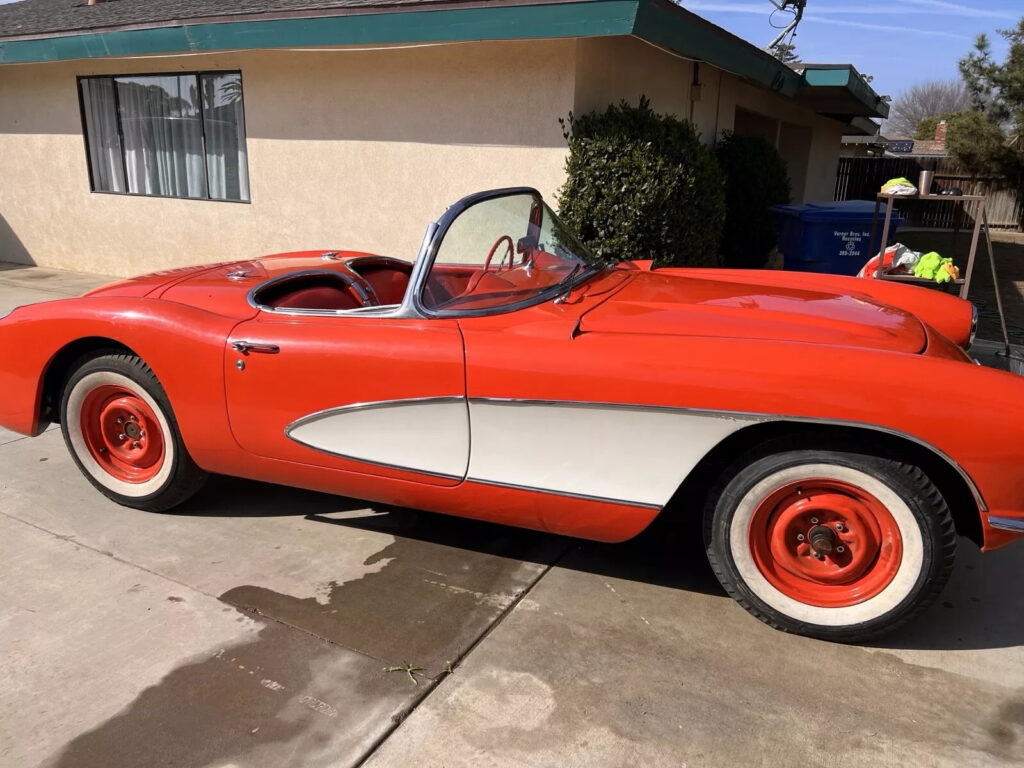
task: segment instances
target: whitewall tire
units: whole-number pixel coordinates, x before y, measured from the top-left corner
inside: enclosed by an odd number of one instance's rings
[[[153,372],[137,357],[125,354],[107,354],[80,360],[65,384],[61,401],[61,425],[66,445],[80,470],[104,494],[123,505],[153,511],[164,511],[184,501],[198,490],[207,476],[194,463],[185,448],[166,394]]]
[[[951,570],[957,535],[945,500],[921,468],[853,447],[845,450],[808,450],[777,440],[745,456],[727,469],[710,498],[705,517],[705,541],[710,563],[723,586],[744,608],[767,623],[785,631],[844,642],[861,641],[887,633],[926,607],[940,592]]]

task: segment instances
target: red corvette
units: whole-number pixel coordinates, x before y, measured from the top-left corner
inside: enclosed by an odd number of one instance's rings
[[[415,261],[351,252],[305,252],[155,274],[121,282],[76,298],[22,307],[0,321],[0,425],[32,436],[58,421],[73,459],[98,490],[122,504],[146,510],[168,510],[196,493],[208,473],[222,473],[611,542],[636,536],[660,513],[702,512],[707,555],[725,588],[751,613],[780,629],[844,642],[874,637],[908,619],[937,596],[952,567],[958,534],[990,550],[1024,535],[1024,380],[975,365],[966,353],[977,318],[970,303],[937,292],[863,279],[777,272],[650,268],[642,263],[604,264],[578,243],[532,189],[508,189],[476,194],[458,202],[430,227]]]

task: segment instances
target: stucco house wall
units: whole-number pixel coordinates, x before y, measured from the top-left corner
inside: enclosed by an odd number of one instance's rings
[[[451,201],[482,188],[528,183],[550,197],[561,182],[566,147],[556,118],[572,109],[574,46],[572,41],[540,41],[529,43],[501,42],[371,51],[261,51],[153,59],[103,60],[1,67],[0,85],[0,258],[117,275],[213,260],[238,259],[286,249],[352,247],[412,259],[425,228]],[[251,194],[251,204],[96,193],[90,192],[75,76],[95,74],[222,70],[242,70]]]
[[[120,275],[216,260],[239,259],[295,248],[354,248],[412,259],[425,228],[451,202],[472,191],[501,186],[536,186],[551,201],[564,176],[565,143],[557,118],[648,95],[655,109],[693,120],[707,143],[736,125],[737,106],[777,126],[773,140],[790,162],[797,199],[831,199],[843,126],[707,64],[699,65],[632,37],[476,42],[371,49],[266,50],[194,55],[102,59],[0,66],[0,259]],[[75,76],[234,69],[242,71],[251,199],[250,204],[96,193],[90,191]]]

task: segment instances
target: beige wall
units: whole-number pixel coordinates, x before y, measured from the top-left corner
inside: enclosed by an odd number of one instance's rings
[[[573,108],[575,46],[571,41],[483,43],[382,51],[275,52],[269,51],[121,61],[96,61],[0,67],[0,260],[32,261],[49,266],[121,275],[213,260],[245,258],[287,249],[350,248],[413,258],[425,228],[449,204],[467,193],[497,186],[530,185],[552,198],[562,178],[566,147],[556,118]],[[76,87],[76,75],[186,71],[200,69],[242,70],[252,204],[90,193]]]
[[[577,43],[575,98],[574,111],[578,114],[600,109],[623,100],[635,105],[642,95],[648,96],[655,112],[673,114],[682,118],[690,118],[690,84],[692,80],[692,62],[670,55],[636,38],[626,37],[581,39]]]
[[[839,154],[844,127],[842,123],[818,115],[777,94],[730,77],[726,81],[735,91],[735,104],[744,110],[779,122],[779,139],[776,145],[790,163],[790,169],[793,180],[794,198],[796,202],[833,199]],[[810,130],[810,142],[805,155],[800,149],[800,144],[791,136],[807,134],[801,128]],[[782,137],[782,129],[788,126],[789,138]]]
[[[288,249],[350,248],[412,258],[427,223],[459,197],[481,189],[522,184],[537,187],[551,201],[563,179],[565,144],[557,118],[648,95],[655,110],[694,120],[706,143],[734,127],[737,106],[812,133],[805,159],[798,157],[790,166],[802,177],[793,184],[808,199],[831,199],[842,126],[796,106],[793,102],[705,64],[699,68],[700,98],[690,99],[695,64],[633,38],[598,38],[582,40],[473,43],[375,50],[268,51],[0,66],[0,259],[120,275],[224,259],[246,258]],[[75,79],[78,75],[241,69],[242,73],[252,204],[98,194],[90,193]],[[779,149],[792,153],[800,149],[783,141]]]
[[[648,97],[654,110],[693,120],[705,143],[712,144],[725,132],[736,129],[767,136],[789,162],[795,201],[832,199],[843,126],[839,122],[824,118],[798,105],[791,99],[753,85],[708,64],[700,64],[698,73],[699,91],[692,90],[695,63],[666,52],[636,38],[586,38],[577,42],[575,98],[575,112],[581,113],[623,100],[636,104],[642,94]],[[737,113],[743,126],[737,124]]]

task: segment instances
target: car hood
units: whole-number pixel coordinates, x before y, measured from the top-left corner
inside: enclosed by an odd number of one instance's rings
[[[772,287],[697,277],[655,273],[639,272],[624,288],[581,318],[579,331],[585,333],[627,333],[772,340],[872,348],[907,353],[921,353],[926,346],[927,338],[923,325],[914,315],[863,296],[809,289]]]

